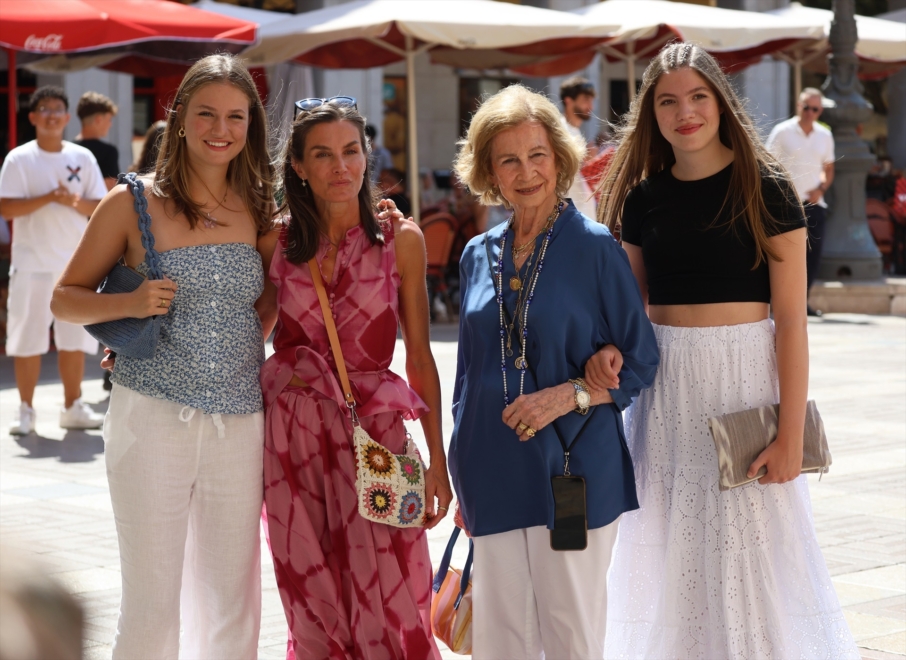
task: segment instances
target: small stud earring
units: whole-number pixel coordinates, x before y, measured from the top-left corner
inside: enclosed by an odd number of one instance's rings
[[[307,187],[307,180],[303,179],[301,179],[303,188]]]
[[[177,133],[178,137],[183,138],[184,138],[186,134],[184,128],[182,127],[180,127]]]

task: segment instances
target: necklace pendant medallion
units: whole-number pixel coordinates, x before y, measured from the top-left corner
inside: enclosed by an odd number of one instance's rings
[[[513,355],[513,350],[510,348],[509,347],[506,351],[507,358],[508,357],[512,357]]]
[[[515,363],[516,368],[521,369],[519,370],[527,369],[528,365],[527,361],[524,356],[520,356],[516,358]]]
[[[514,276],[510,278],[509,285],[512,291],[519,291],[522,287],[522,282],[518,276]]]
[[[218,221],[209,213],[205,212],[205,216],[202,220],[203,226],[207,229],[213,229],[217,227]]]

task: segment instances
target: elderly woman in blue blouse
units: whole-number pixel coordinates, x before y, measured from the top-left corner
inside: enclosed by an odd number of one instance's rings
[[[461,259],[461,324],[449,463],[463,523],[474,539],[473,658],[602,658],[606,619],[606,575],[621,513],[638,508],[631,460],[624,441],[621,411],[653,380],[658,362],[656,342],[625,254],[605,227],[582,215],[564,195],[569,188],[583,154],[562,123],[558,109],[545,97],[516,84],[487,99],[475,114],[454,166],[462,181],[486,204],[504,204],[513,211],[510,220],[471,240]],[[599,350],[609,354],[610,374],[586,373],[586,363]]]

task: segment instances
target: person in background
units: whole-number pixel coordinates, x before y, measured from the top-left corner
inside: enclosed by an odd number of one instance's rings
[[[563,105],[563,120],[568,130],[585,150],[580,168],[584,162],[596,152],[594,146],[589,147],[581,130],[582,124],[590,120],[593,114],[594,100],[596,95],[594,87],[589,80],[581,76],[573,76],[563,81],[560,87],[560,98]],[[573,201],[577,209],[591,219],[596,218],[596,204],[591,187],[579,171],[576,176],[567,194]]]
[[[162,138],[166,125],[165,120],[159,120],[151,125],[145,134],[144,140],[138,160],[130,165],[129,171],[141,174],[149,173],[154,171],[160,148]]]
[[[691,43],[665,45],[645,71],[640,90],[620,131],[620,141],[602,187],[601,219],[612,229],[621,222],[623,245],[652,321],[661,359],[655,380],[626,413],[626,442],[633,458],[640,509],[624,515],[610,573],[605,657],[634,659],[815,658],[858,660],[858,654],[816,538],[806,478],[801,472],[809,370],[806,306],[806,234],[804,213],[786,171],[766,150],[727,77],[711,55]],[[708,420],[719,415],[776,404],[780,410],[775,440],[747,467],[750,479],[767,470],[759,480],[721,492],[718,459]]]
[[[402,214],[407,218],[411,213],[411,203],[408,197],[405,193],[406,189],[405,174],[393,167],[381,170],[379,178],[380,189],[384,197],[391,199]]]
[[[116,185],[117,177],[120,172],[119,165],[119,156],[117,148],[104,140],[108,136],[113,120],[117,113],[118,109],[115,103],[108,97],[97,92],[89,91],[81,96],[77,105],[76,111],[81,123],[81,129],[74,142],[92,152],[104,177],[105,183],[108,191]]]
[[[820,263],[827,214],[827,204],[823,196],[833,183],[834,177],[835,143],[831,131],[818,122],[823,110],[823,94],[817,88],[806,88],[800,94],[797,104],[797,115],[778,124],[772,129],[766,143],[767,150],[788,170],[797,193],[804,206],[808,224],[807,286],[809,291],[816,277]],[[807,307],[808,316],[821,316],[821,311]]]
[[[365,132],[369,142],[371,150],[370,158],[372,167],[371,174],[373,183],[379,183],[381,174],[385,170],[394,168],[392,153],[385,147],[380,145],[377,141],[378,132],[374,125],[366,123]],[[404,213],[408,218],[408,212]]]
[[[454,429],[450,443],[450,469],[464,524],[474,541],[473,652],[474,660],[528,659],[602,658],[607,608],[607,570],[621,515],[637,507],[632,462],[623,441],[622,410],[654,379],[658,360],[655,339],[627,258],[607,229],[577,211],[574,203],[563,199],[585,152],[565,128],[558,110],[548,98],[514,84],[485,100],[475,113],[454,165],[460,179],[485,204],[505,204],[511,211],[510,220],[470,240],[460,261],[461,308],[457,368],[453,400]],[[577,516],[587,529],[587,548],[556,552],[549,531],[556,526],[552,478],[571,472],[582,479],[588,515]],[[594,382],[586,365],[597,352],[610,361],[611,377]],[[622,353],[619,366],[613,364],[615,349]]]
[[[226,54],[201,58],[185,74],[168,115],[156,172],[141,179],[163,280],[146,279],[131,293],[101,295],[96,288],[117,261],[147,275],[148,267],[132,190],[120,184],[104,198],[54,292],[54,311],[72,323],[90,324],[125,318],[160,317],[161,329],[154,356],[144,359],[118,355],[113,372],[113,388],[104,427],[105,462],[120,551],[122,598],[112,652],[113,660],[173,658],[251,660],[257,656],[261,609],[260,523],[263,495],[264,414],[258,376],[264,357],[262,322],[255,305],[264,289],[264,274],[257,246],[259,237],[273,228],[273,171],[267,149],[267,116],[253,80],[241,61]]]
[[[34,432],[36,419],[33,398],[41,369],[41,356],[49,351],[49,329],[53,327],[59,372],[64,391],[64,407],[60,414],[60,426],[69,429],[93,429],[102,426],[103,416],[94,412],[80,399],[86,353],[95,354],[99,344],[79,325],[60,320],[50,311],[54,285],[85,232],[89,217],[107,191],[95,158],[88,149],[63,140],[63,133],[70,118],[67,94],[60,87],[46,86],[37,89],[30,99],[28,119],[36,129],[36,139],[13,149],[7,156],[0,171],[0,216],[14,220],[9,286],[6,354],[12,356],[21,405],[9,428],[10,434],[23,435]]]

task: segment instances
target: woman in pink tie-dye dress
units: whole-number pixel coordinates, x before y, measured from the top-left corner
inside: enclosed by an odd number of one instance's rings
[[[285,226],[262,241],[275,246],[261,250],[269,264],[270,294],[278,309],[274,351],[260,373],[266,411],[265,496],[270,543],[278,584],[290,629],[288,660],[319,659],[378,660],[439,658],[430,626],[431,570],[425,528],[401,529],[365,520],[358,512],[351,424],[307,259],[314,255],[319,264],[346,362],[361,423],[370,436],[395,453],[404,452],[404,421],[421,417],[432,460],[426,474],[428,528],[443,518],[452,496],[447,476],[439,417],[440,387],[429,343],[423,237],[410,221],[378,222],[371,196],[363,121],[353,105],[316,99],[322,103],[296,117],[285,160],[284,187],[290,216]],[[407,374],[413,388],[389,369],[401,321],[407,352]]]

